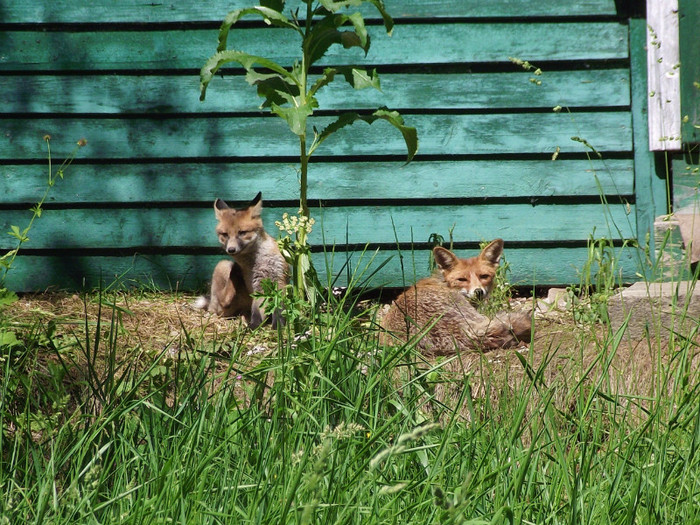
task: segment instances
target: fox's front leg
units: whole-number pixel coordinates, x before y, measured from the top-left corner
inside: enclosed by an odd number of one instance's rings
[[[233,261],[224,260],[219,262],[216,266],[213,273],[212,278],[210,294],[210,302],[208,310],[212,313],[224,316],[227,308],[232,302],[236,294],[235,287],[230,277],[233,267]]]
[[[272,326],[273,328],[284,327],[285,325],[285,319],[280,309],[278,309],[273,312],[272,317]]]
[[[267,316],[262,306],[264,299],[260,298],[253,299],[249,323],[249,327],[252,329],[256,328],[266,320]],[[271,316],[271,323],[273,328],[284,326],[285,320],[280,309],[276,309]]]
[[[262,308],[262,304],[263,300],[260,298],[253,299],[250,316],[249,322],[249,326],[252,330],[256,328],[262,324],[264,320],[264,316]]]
[[[250,308],[251,299],[244,282],[239,268],[232,260],[224,260],[219,262],[215,268],[212,278],[210,298],[209,311],[223,317],[232,317],[238,315],[245,314]]]

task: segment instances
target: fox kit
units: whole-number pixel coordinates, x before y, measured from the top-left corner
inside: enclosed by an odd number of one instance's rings
[[[268,279],[281,287],[287,284],[287,264],[280,252],[277,243],[264,229],[261,217],[262,204],[260,192],[247,207],[240,209],[230,208],[222,199],[216,199],[214,206],[215,214],[218,221],[216,232],[224,249],[233,259],[219,262],[213,272],[210,297],[201,299],[197,303],[199,307],[225,317],[243,315],[251,328],[257,327],[271,314],[273,327],[284,322],[280,312],[263,312],[261,305],[262,300],[250,295],[262,291],[261,281]]]
[[[422,351],[429,354],[444,355],[466,350],[479,349],[487,350],[512,346],[530,337],[531,325],[530,314],[522,312],[516,313],[501,312],[492,320],[478,312],[474,304],[485,299],[491,291],[503,248],[503,240],[497,239],[486,246],[478,256],[467,259],[459,259],[450,251],[442,247],[434,247],[433,254],[440,273],[435,276],[423,279],[405,291],[393,302],[381,323],[386,332],[382,334],[383,341],[388,343],[395,337],[404,341],[427,330],[417,346]]]

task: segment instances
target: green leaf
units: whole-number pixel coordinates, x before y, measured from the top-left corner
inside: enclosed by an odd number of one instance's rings
[[[256,85],[258,96],[267,99],[260,107],[269,107],[274,103],[280,105],[290,101],[292,99],[299,96],[300,90],[296,84],[291,84],[289,80],[277,74],[264,74],[251,70],[246,75],[246,79],[250,85]]]
[[[0,306],[5,306],[13,303],[18,300],[18,296],[13,292],[5,288],[0,288]]]
[[[367,55],[371,43],[362,16],[358,13],[349,16],[338,14],[328,15],[314,24],[313,28],[304,40],[303,47],[307,60],[307,68],[323,57],[332,44],[341,44],[344,48],[361,47]],[[341,31],[337,29],[350,21],[354,27],[354,31]]]
[[[326,127],[317,137],[310,149],[310,154],[324,141],[331,135],[342,128],[352,124],[359,120],[371,125],[373,123],[378,120],[384,120],[388,122],[399,130],[404,138],[408,152],[407,157],[407,162],[410,162],[416,154],[418,147],[418,140],[416,128],[405,126],[403,119],[397,111],[391,111],[385,108],[380,108],[371,115],[361,115],[352,112],[342,114],[337,120]]]
[[[266,68],[278,74],[286,80],[295,83],[294,76],[284,68],[275,62],[266,58],[257,56],[234,50],[227,50],[218,52],[208,59],[200,71],[200,100],[203,101],[206,95],[206,89],[216,73],[223,65],[234,62],[238,63],[248,71],[251,71],[255,65]]]
[[[358,45],[364,50],[366,55],[369,49],[370,43],[370,38],[365,26],[364,19],[360,13],[353,13],[347,18],[353,25],[355,29],[355,33],[359,39],[359,44],[355,43],[350,45],[343,44],[344,48],[348,48],[354,45]]]
[[[365,70],[353,68],[348,68],[350,71],[344,71],[345,79],[356,89],[374,88],[381,92],[380,80],[375,68],[370,74]]]
[[[331,83],[334,79],[339,70],[334,68],[325,68],[322,76],[318,79],[316,81],[310,89],[308,94],[313,97],[317,91],[323,87]]]
[[[247,15],[256,15],[261,16],[266,24],[293,29],[303,35],[299,26],[289,20],[278,10],[268,6],[255,6],[255,7],[240,9],[229,12],[224,19],[219,30],[218,43],[217,52],[226,51],[228,38],[231,27],[243,17]],[[267,2],[270,4],[274,4],[278,2]],[[284,2],[281,2],[283,8]]]
[[[261,0],[260,3],[261,6],[273,9],[278,12],[282,12],[285,4],[285,0]]]
[[[411,161],[415,155],[418,149],[418,143],[417,130],[413,127],[405,126],[402,116],[396,111],[392,111],[385,108],[381,108],[373,113],[373,117],[387,121],[399,130],[404,138],[408,152],[407,162]]]
[[[318,90],[329,84],[335,79],[335,75],[340,73],[343,74],[347,82],[357,90],[371,87],[381,91],[380,78],[375,69],[370,74],[365,70],[359,69],[352,67],[341,67],[339,68],[326,68],[322,76],[318,78],[309,91],[309,96],[314,96]]]
[[[16,333],[9,331],[0,331],[0,347],[11,347],[16,346],[20,344],[19,340],[16,337]]]
[[[10,250],[0,257],[0,262],[4,261],[7,259],[14,257],[18,253],[18,249],[12,249],[14,250]]]
[[[343,8],[350,7],[360,7],[364,0],[344,0],[340,1],[328,0],[320,0],[320,4],[326,9],[330,12],[334,13]]]
[[[318,104],[315,104],[315,99],[311,99],[311,102],[303,105],[286,108],[274,103],[271,106],[271,111],[285,120],[293,133],[299,136],[304,136],[306,133],[306,123],[307,117],[313,114],[313,108]]]
[[[387,34],[391,36],[393,32],[394,23],[392,17],[388,13],[385,8],[384,4],[382,0],[368,0],[379,12],[382,17]]]
[[[358,7],[366,2],[374,5],[382,17],[387,32],[390,36],[392,34],[394,25],[393,20],[386,10],[382,0],[343,0],[339,1],[329,0],[320,0],[320,4],[328,11],[334,13],[343,8],[352,7]]]
[[[11,225],[8,234],[9,235],[17,239],[21,242],[25,242],[29,240],[27,236],[26,235],[27,229],[23,232],[20,231],[19,227],[15,225]]]

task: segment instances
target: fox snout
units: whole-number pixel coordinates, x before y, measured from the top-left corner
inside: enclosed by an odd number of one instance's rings
[[[482,288],[477,288],[467,293],[467,297],[472,300],[478,301],[482,301],[486,296],[487,291]]]
[[[472,288],[464,287],[459,289],[460,293],[466,297],[470,302],[475,304],[481,302],[485,300],[489,292],[490,291],[481,287]]]
[[[237,254],[241,252],[242,250],[241,246],[237,243],[232,242],[228,241],[224,247],[224,248],[227,254],[232,256]]]

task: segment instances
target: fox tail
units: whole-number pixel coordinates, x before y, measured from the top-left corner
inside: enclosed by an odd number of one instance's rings
[[[193,306],[198,309],[207,310],[209,306],[210,302],[210,298],[207,296],[199,296],[195,301]]]

